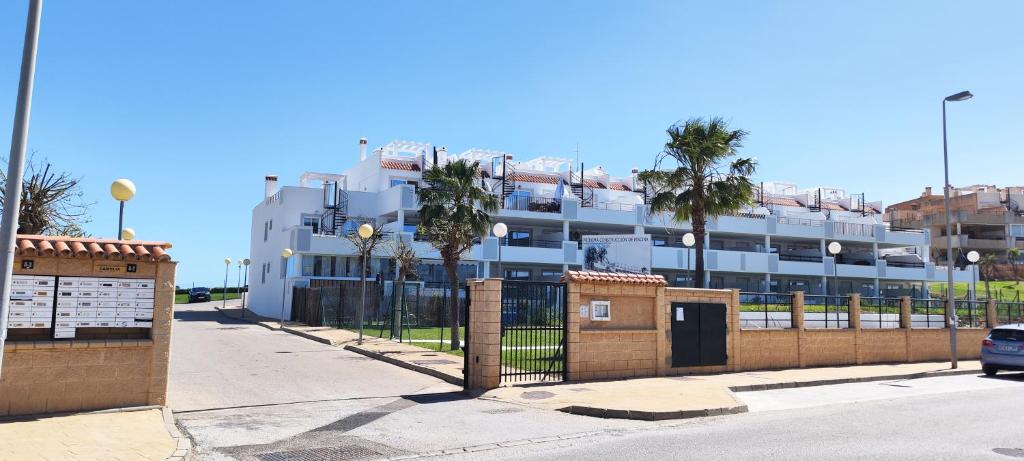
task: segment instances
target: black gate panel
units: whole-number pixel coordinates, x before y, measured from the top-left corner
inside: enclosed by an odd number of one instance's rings
[[[727,327],[726,320],[726,305],[706,303],[671,303],[672,367],[723,365],[727,363],[726,340]]]
[[[502,383],[534,381],[563,381],[566,374],[566,334],[567,320],[565,283],[521,281],[503,281],[501,306],[500,377]]]

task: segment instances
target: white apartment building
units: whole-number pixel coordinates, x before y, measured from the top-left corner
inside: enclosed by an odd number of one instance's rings
[[[501,271],[507,280],[557,280],[565,270],[580,267],[582,258],[579,242],[583,235],[614,234],[650,234],[654,243],[651,269],[677,287],[689,284],[694,252],[680,243],[691,224],[673,221],[667,213],[650,214],[642,188],[635,180],[636,170],[626,176],[612,176],[599,166],[590,169],[574,168],[570,159],[543,157],[520,161],[507,152],[473,149],[455,155],[427,143],[395,141],[368,153],[366,139],[360,139],[358,161],[344,173],[304,173],[297,184],[279,186],[277,176],[267,176],[263,198],[252,211],[250,305],[259,314],[277,317],[283,300],[289,306],[292,286],[306,286],[314,279],[359,279],[358,257],[354,246],[340,235],[351,232],[364,221],[375,221],[395,238],[409,239],[423,261],[417,274],[420,280],[442,282],[447,280],[436,250],[427,242],[417,240],[418,207],[416,189],[421,186],[421,172],[435,164],[464,158],[481,162],[483,186],[501,197],[502,208],[493,220],[507,224],[510,233],[501,243]],[[707,286],[764,292],[851,293],[892,296],[927,293],[928,283],[945,282],[945,269],[929,262],[929,230],[890,230],[882,220],[882,203],[864,201],[864,194],[849,194],[835,187],[799,190],[794,183],[760,183],[755,203],[738,214],[709,220],[705,259]],[[491,235],[472,248],[459,271],[465,278],[498,276],[499,240]],[[370,259],[371,276],[390,281],[396,269],[384,251]],[[825,249],[830,241],[840,241],[844,250],[834,259]],[[956,281],[971,281],[971,272],[956,270]],[[280,255],[285,247],[295,254],[286,261]]]

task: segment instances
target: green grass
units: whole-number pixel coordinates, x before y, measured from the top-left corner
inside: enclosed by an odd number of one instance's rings
[[[188,304],[188,294],[175,294],[175,304]],[[217,293],[215,294],[211,294],[211,301],[221,301],[224,299],[224,295],[221,293]],[[239,293],[227,293],[226,299],[230,300],[239,298]]]
[[[991,281],[989,285],[992,297],[996,299],[1010,300],[1017,299],[1024,300],[1024,282],[1006,281]],[[962,298],[967,296],[969,292],[969,283],[954,283],[954,290],[956,298]],[[935,297],[941,296],[944,297],[946,293],[946,283],[934,283],[930,285],[931,295]],[[985,297],[986,294],[984,281],[978,281],[976,287],[979,297]]]

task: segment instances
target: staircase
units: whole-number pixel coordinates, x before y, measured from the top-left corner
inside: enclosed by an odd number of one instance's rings
[[[592,207],[594,204],[594,193],[592,188],[586,186],[584,177],[582,173],[583,169],[582,163],[580,166],[580,173],[576,173],[570,170],[570,186],[572,194],[579,199],[581,207]],[[648,200],[645,192],[645,202]]]
[[[320,234],[325,235],[331,235],[335,236],[340,235],[343,228],[349,217],[347,213],[348,196],[344,190],[340,190],[336,182],[324,182],[324,195],[323,212],[320,219]]]
[[[816,195],[813,196],[807,205],[808,210],[812,212],[817,212],[821,211],[821,191],[822,190],[818,189]]]
[[[507,198],[513,194],[516,190],[515,175],[515,170],[513,166],[509,164],[505,156],[492,158],[491,169],[493,179],[500,179],[501,183],[500,200],[502,208],[510,207],[515,208],[516,204],[510,204]]]

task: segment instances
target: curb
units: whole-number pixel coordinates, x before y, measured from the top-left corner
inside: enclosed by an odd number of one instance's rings
[[[897,375],[871,376],[866,377],[827,379],[810,381],[799,381],[778,383],[735,386],[728,387],[729,390],[735,392],[745,392],[769,390],[773,390],[787,388],[810,387],[829,385],[866,382],[872,382],[905,379],[915,379],[935,377],[965,375],[981,373],[981,370],[967,369],[957,369],[959,370],[934,372],[921,372]]]
[[[173,414],[170,408],[166,407],[161,407],[165,427],[171,437],[175,439],[176,445],[175,451],[164,460],[166,461],[191,461],[193,458],[193,446],[191,440],[182,434],[174,422]]]
[[[744,413],[749,412],[746,404],[739,404],[734,406],[691,410],[667,411],[644,411],[609,409],[581,406],[572,406],[556,409],[559,411],[572,414],[611,419],[621,419],[655,421],[683,419]]]
[[[368,350],[355,345],[345,345],[344,349],[378,360],[410,370],[425,374],[437,378],[454,385],[460,386],[464,386],[464,382],[462,378],[456,377],[434,369],[396,359],[384,354]]]

